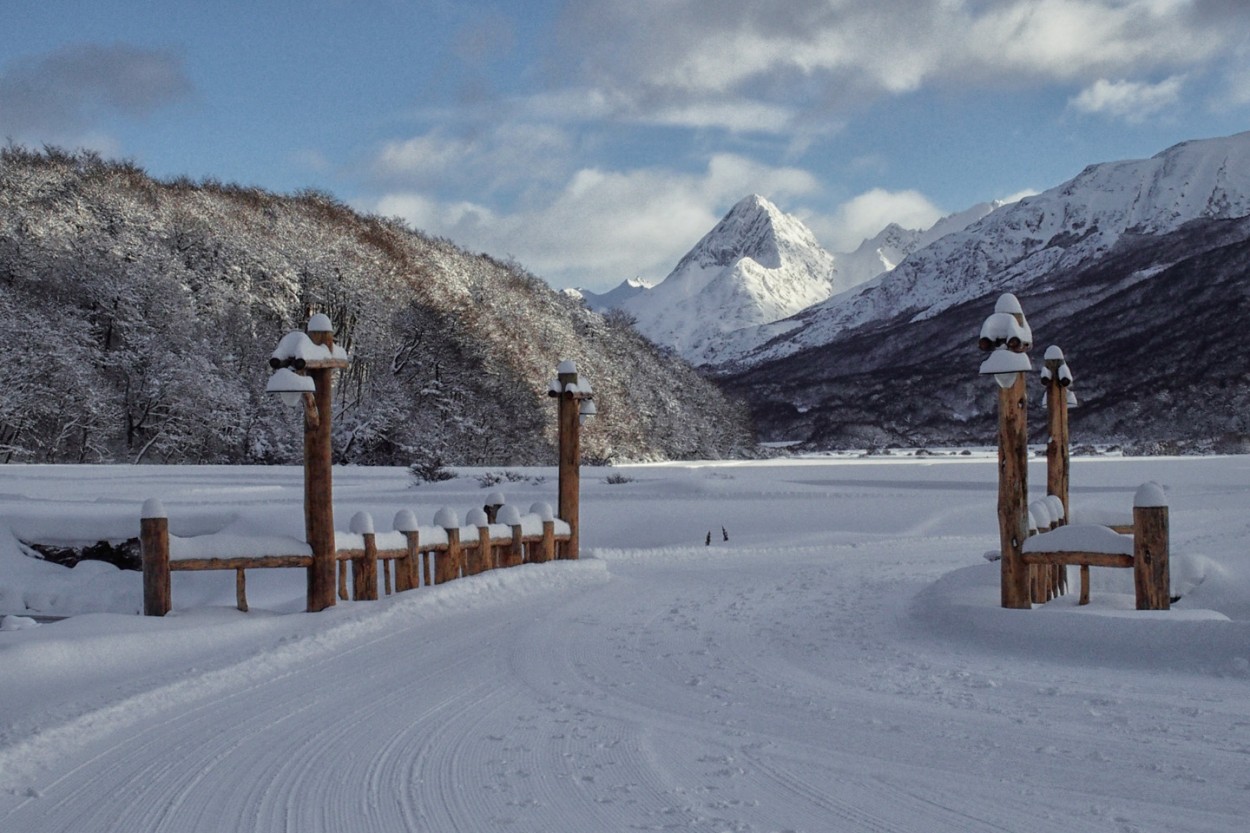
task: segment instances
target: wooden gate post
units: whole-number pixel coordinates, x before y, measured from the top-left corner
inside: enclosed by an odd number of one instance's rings
[[[1042,379],[1047,388],[1046,396],[1049,436],[1047,448],[1047,494],[1058,497],[1063,506],[1063,518],[1061,523],[1066,524],[1070,516],[1069,490],[1070,478],[1070,442],[1068,408],[1068,390],[1072,377],[1061,349],[1053,344],[1046,350]],[[1054,566],[1056,590],[1060,595],[1067,592],[1067,569],[1061,566]]]
[[[562,558],[575,559],[579,557],[580,435],[581,417],[595,414],[590,384],[580,380],[575,363],[566,359],[557,367],[557,379],[549,386],[549,395],[558,399],[558,497],[557,516],[570,525],[570,538],[563,551]]]
[[[310,317],[305,333],[292,332],[283,337],[268,363],[275,371],[266,387],[267,392],[278,393],[291,405],[304,404],[304,500],[306,540],[312,552],[312,562],[307,571],[307,611],[318,611],[334,605],[336,561],[332,504],[331,464],[332,408],[331,388],[333,370],[347,368],[349,363],[346,353],[334,345],[333,326],[327,316],[319,313]]]
[[[998,511],[1002,557],[1001,590],[1001,605],[1008,608],[1027,608],[1031,607],[1030,568],[1022,561],[1022,546],[1028,530],[1027,505],[1027,397],[1025,376],[1020,372],[1011,387],[999,389],[999,472]]]
[[[332,380],[333,366],[309,367],[306,372],[314,382],[315,421],[310,414],[305,417],[305,504],[307,541],[312,550],[313,563],[308,572],[307,609],[313,613],[335,605],[335,575],[337,563],[335,555],[332,485]],[[332,351],[334,346],[333,327],[326,315],[315,315],[310,318],[307,329],[311,342]]]
[[[981,363],[980,374],[993,376],[998,386],[998,513],[1001,555],[1001,605],[1005,608],[1030,608],[1032,596],[1030,569],[1022,560],[1022,549],[1029,527],[1027,500],[1027,394],[1025,371],[1032,370],[1026,352],[1031,347],[1032,334],[1016,296],[1006,293],[997,300],[994,313],[983,324],[977,344],[990,355]]]
[[[140,539],[144,589],[144,616],[163,616],[171,610],[171,592],[169,536],[167,514],[159,500],[153,498],[145,501],[141,514],[141,532]]]
[[[1166,498],[1161,487],[1154,483],[1145,483],[1137,490],[1134,500],[1134,578],[1137,610],[1170,610],[1169,536],[1169,511]]]

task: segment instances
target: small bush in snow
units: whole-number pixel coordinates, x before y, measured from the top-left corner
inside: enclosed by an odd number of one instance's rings
[[[633,482],[635,479],[619,473],[611,473],[605,479],[605,483],[615,485]]]
[[[529,476],[510,470],[501,471],[489,471],[477,476],[477,480],[482,488],[489,488],[505,482],[512,483],[526,482],[537,485],[546,481],[544,476]]]
[[[440,458],[432,457],[414,463],[409,466],[409,473],[414,479],[414,486],[423,483],[444,481],[456,478],[454,471],[444,466]]]

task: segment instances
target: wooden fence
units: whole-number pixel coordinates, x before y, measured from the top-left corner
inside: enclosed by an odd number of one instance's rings
[[[540,563],[569,557],[570,525],[554,517],[549,505],[536,502],[524,516],[515,507],[494,505],[470,511],[463,527],[452,510],[439,510],[433,527],[419,527],[412,512],[404,510],[396,514],[391,532],[375,533],[372,517],[363,511],[352,518],[350,533],[335,533],[335,559],[338,566],[338,592],[341,599],[348,599],[348,570],[353,600],[378,600],[380,567],[385,595],[444,583],[466,576],[527,563]],[[240,611],[247,611],[246,571],[252,569],[291,568],[313,569],[312,551],[307,543],[291,538],[243,538],[232,536],[203,536],[183,539],[169,534],[168,517],[158,501],[150,500],[144,504],[140,538],[143,563],[145,615],[163,616],[172,608],[171,573],[176,571],[235,570],[236,576],[236,602]]]
[[[1051,515],[1047,516],[1048,526],[1039,529],[1025,541],[1022,550],[1022,562],[1046,576],[1053,576],[1053,571],[1075,565],[1080,568],[1080,605],[1089,604],[1091,566],[1133,569],[1137,610],[1170,610],[1169,543],[1169,520],[1168,507],[1162,490],[1157,484],[1147,483],[1138,488],[1134,499],[1132,527],[1092,523],[1065,524]],[[1045,594],[1045,589],[1034,584],[1034,602],[1041,603],[1052,597]],[[1039,507],[1029,513],[1035,517],[1043,510]]]

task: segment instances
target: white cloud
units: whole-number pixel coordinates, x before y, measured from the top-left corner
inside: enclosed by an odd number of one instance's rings
[[[875,235],[892,222],[909,229],[927,229],[945,214],[924,195],[914,190],[890,191],[880,188],[875,188],[856,196],[837,207],[831,215],[807,217],[803,219],[825,247],[833,252],[851,252],[866,239]]]
[[[449,237],[470,250],[513,257],[556,287],[581,286],[603,292],[626,278],[641,275],[655,279],[663,278],[683,254],[740,198],[756,191],[782,201],[814,192],[818,186],[812,175],[800,169],[764,166],[740,156],[723,154],[712,157],[704,171],[686,173],[658,167],[616,171],[588,167],[575,171],[557,194],[539,205],[522,207],[511,212],[495,211],[475,203],[443,201],[419,192],[393,192],[365,207],[385,215],[401,217],[426,232]]]
[[[951,0],[794,0],[763,4],[750,0],[636,0],[626,5],[614,0],[586,0],[568,7],[565,45],[582,55],[569,76],[601,89],[605,100],[628,100],[639,115],[647,111],[695,128],[713,122],[735,130],[742,122],[706,102],[740,100],[793,113],[816,111],[875,96],[907,93],[932,84],[961,87],[1032,86],[1195,70],[1220,64],[1239,47],[1250,20],[1250,4],[1227,2],[1217,4],[1175,0],[984,0],[974,3]],[[790,119],[760,120],[761,128],[784,132]]]
[[[1071,99],[1069,103],[1076,110],[1087,113],[1102,114],[1122,119],[1130,123],[1139,123],[1173,105],[1179,101],[1184,79],[1180,76],[1174,76],[1156,84],[1100,79]]]
[[[111,152],[117,145],[105,132],[115,119],[140,119],[189,96],[194,92],[180,56],[172,52],[119,44],[108,46],[81,42],[54,51],[11,61],[0,75],[0,134],[22,141],[89,147]]]
[[[558,181],[566,175],[572,140],[564,130],[556,126],[503,120],[486,129],[460,135],[436,129],[422,135],[386,142],[376,153],[369,165],[371,176],[384,187],[394,187],[397,183],[420,188],[455,186],[477,190],[492,190],[522,183],[530,184]]]

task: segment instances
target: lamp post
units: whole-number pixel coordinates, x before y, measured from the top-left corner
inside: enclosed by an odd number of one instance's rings
[[[1001,554],[1001,605],[1005,608],[1031,608],[1030,571],[1022,559],[1022,548],[1029,526],[1027,503],[1027,392],[1024,373],[1033,369],[1026,353],[1031,346],[1032,335],[1017,299],[1009,293],[998,298],[994,312],[983,324],[978,342],[981,349],[990,353],[980,366],[980,374],[993,376],[998,387],[998,461],[999,471],[998,512]]]
[[[1063,504],[1065,524],[1069,516],[1070,450],[1069,445],[1068,409],[1076,404],[1076,398],[1070,387],[1073,377],[1062,351],[1058,346],[1052,345],[1045,352],[1041,379],[1047,390],[1044,396],[1048,416],[1049,438],[1047,449],[1048,472],[1047,493],[1059,497]]]
[[[332,325],[327,315],[315,314],[309,320],[306,334],[294,330],[282,338],[269,361],[274,371],[266,391],[277,393],[290,404],[302,404],[304,409],[304,499],[306,540],[312,551],[313,562],[308,571],[307,610],[313,612],[335,605],[335,575],[336,569],[332,499],[331,448],[332,411],[331,391],[333,370],[347,368],[349,361],[346,352],[334,345]]]
[[[592,400],[593,392],[589,382],[580,379],[575,362],[566,359],[557,366],[557,379],[550,382],[548,394],[558,400],[558,517],[570,525],[570,536],[563,558],[578,559],[579,553],[580,430],[580,423],[596,414],[597,410]]]

